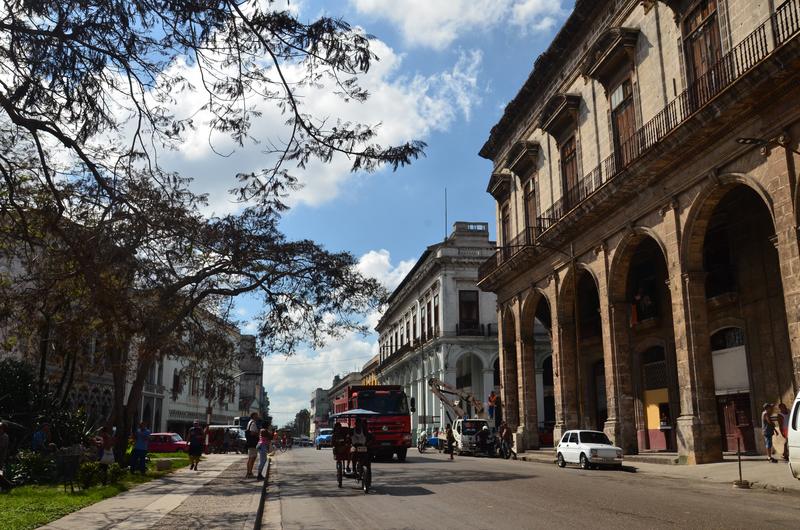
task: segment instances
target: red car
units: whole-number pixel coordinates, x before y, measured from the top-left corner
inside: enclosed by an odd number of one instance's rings
[[[184,441],[180,435],[176,433],[154,433],[149,436],[148,452],[177,452],[179,451],[188,452],[188,442]]]

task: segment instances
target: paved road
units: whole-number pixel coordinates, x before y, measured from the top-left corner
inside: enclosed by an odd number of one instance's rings
[[[390,462],[373,464],[373,492],[366,496],[353,480],[346,480],[342,489],[337,488],[331,450],[295,449],[277,457],[273,470],[273,477],[279,490],[282,527],[288,529],[359,529],[432,528],[487,529],[570,528],[574,529],[627,528],[800,528],[800,496],[759,490],[743,491],[724,486],[617,471],[584,471],[572,468],[560,469],[553,465],[462,457],[450,463],[443,454],[410,452],[407,463]],[[267,508],[276,510],[277,501]]]

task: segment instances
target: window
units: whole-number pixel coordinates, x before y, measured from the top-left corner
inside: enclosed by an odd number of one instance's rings
[[[614,147],[617,159],[617,170],[625,167],[636,155],[634,136],[636,128],[635,112],[632,81],[628,77],[611,93],[610,100]]]
[[[562,180],[563,200],[565,207],[569,208],[577,199],[574,192],[578,182],[577,154],[576,141],[575,136],[572,136],[560,146],[560,155],[561,159],[560,163]]]
[[[581,443],[586,444],[612,445],[609,439],[604,433],[591,431],[585,431],[580,433],[580,439]]]
[[[459,334],[479,334],[479,327],[480,323],[479,316],[479,294],[477,290],[459,290]]]
[[[510,211],[508,203],[505,203],[501,209],[501,242],[504,247],[510,244],[511,235],[510,234]]]
[[[434,328],[438,333],[439,327],[439,296],[435,295],[433,298],[433,320]]]
[[[800,415],[800,401],[798,401],[795,405],[792,414],[792,430],[793,430],[797,431],[800,427],[798,425],[798,415]]]
[[[569,443],[578,443],[578,437],[577,433],[571,431],[569,439]]]
[[[531,227],[535,226],[537,213],[536,208],[536,197],[534,179],[529,179],[525,187],[525,206],[526,226]]]
[[[418,338],[417,325],[417,314],[416,312],[412,312],[412,336],[414,339]]]
[[[427,328],[426,323],[426,315],[427,317],[426,309],[424,305],[422,305],[421,310],[421,333],[425,334]]]
[[[408,318],[405,323],[405,329],[406,341],[410,343],[412,338],[411,332],[410,321]]]
[[[689,84],[697,83],[692,94],[696,104],[702,104],[715,92],[714,87],[719,80],[715,76],[713,68],[721,58],[721,43],[717,10],[717,0],[701,0],[689,11],[682,24],[683,30],[684,51],[686,56],[686,66]]]
[[[433,322],[434,316],[432,310],[432,302],[429,300],[427,303],[427,311],[429,316],[428,321],[428,331],[427,333],[429,337],[433,337]]]

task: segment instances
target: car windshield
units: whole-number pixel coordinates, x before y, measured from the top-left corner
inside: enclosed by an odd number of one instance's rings
[[[182,441],[182,437],[178,434],[174,434],[170,437],[173,442],[177,442]]]
[[[333,431],[333,429],[321,429],[320,432],[320,436],[331,435]]]
[[[473,435],[477,433],[486,423],[475,421],[464,421],[462,425],[462,430],[463,434],[469,435]]]
[[[579,432],[580,439],[580,443],[589,444],[596,444],[611,445],[609,438],[603,433],[597,432]]]
[[[382,414],[408,414],[408,407],[406,397],[404,393],[397,391],[388,392],[374,393],[375,392],[360,393],[358,397],[358,408],[364,409]]]

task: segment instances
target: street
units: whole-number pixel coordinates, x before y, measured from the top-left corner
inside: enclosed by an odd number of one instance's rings
[[[758,490],[737,490],[730,487],[621,471],[560,469],[552,465],[457,456],[453,463],[444,455],[432,451],[421,455],[414,448],[405,463],[379,462],[373,464],[373,490],[366,496],[353,479],[346,479],[341,490],[336,485],[334,462],[330,451],[303,448],[279,454],[273,463],[270,487],[273,496],[277,485],[280,501],[268,502],[266,517],[276,521],[276,507],[280,504],[281,527],[289,529],[452,528],[496,529],[514,528],[797,528],[800,515],[796,495]]]

